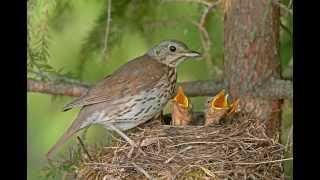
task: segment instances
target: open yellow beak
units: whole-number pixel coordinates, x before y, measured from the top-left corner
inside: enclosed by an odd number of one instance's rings
[[[227,94],[225,94],[225,90],[221,90],[212,100],[210,106],[212,109],[217,110],[228,109],[228,114],[226,115],[229,115],[233,113],[238,111],[239,107],[239,99],[237,99],[229,105],[227,100],[229,95]]]
[[[225,90],[222,90],[212,99],[210,107],[217,110],[224,109],[228,108],[228,103],[227,99],[229,94],[225,95]]]
[[[188,108],[189,106],[189,101],[185,94],[184,93],[183,88],[180,86],[178,89],[177,95],[175,96],[174,101],[180,106],[184,108]]]

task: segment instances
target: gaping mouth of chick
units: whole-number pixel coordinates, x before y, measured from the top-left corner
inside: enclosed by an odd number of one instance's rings
[[[180,107],[187,108],[189,107],[189,101],[185,94],[184,93],[183,88],[180,86],[178,89],[177,95],[174,98],[174,100]]]
[[[225,95],[225,90],[223,90],[221,91],[215,96],[214,97],[211,102],[210,106],[212,109],[221,110],[221,109],[225,109],[229,108],[228,105],[228,100],[227,102],[228,95],[229,94]]]
[[[214,97],[210,103],[210,108],[214,110],[220,110],[227,109],[228,111],[228,115],[232,113],[240,111],[239,110],[239,99],[237,99],[230,104],[228,102],[228,94],[225,94],[225,90],[222,90],[215,96]]]

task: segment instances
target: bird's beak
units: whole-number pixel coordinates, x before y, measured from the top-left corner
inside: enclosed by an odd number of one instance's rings
[[[199,52],[193,51],[188,52],[184,53],[184,56],[192,58],[196,58],[201,57],[201,54]]]

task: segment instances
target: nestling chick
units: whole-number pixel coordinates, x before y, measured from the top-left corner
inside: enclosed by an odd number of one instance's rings
[[[221,90],[217,95],[213,97],[211,101],[207,104],[207,110],[205,114],[205,124],[203,125],[207,126],[211,124],[219,124],[222,118],[229,116],[234,113],[238,111],[239,105],[239,99],[235,100],[234,102],[229,105],[228,102],[228,94],[225,94],[225,90]]]
[[[185,95],[182,87],[179,87],[177,94],[171,102],[171,110],[172,120],[171,124],[175,126],[182,126],[190,124],[190,123],[192,119],[192,106],[187,96]]]

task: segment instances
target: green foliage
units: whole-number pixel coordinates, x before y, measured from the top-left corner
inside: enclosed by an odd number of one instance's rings
[[[47,165],[43,168],[41,172],[43,174],[41,175],[43,178],[50,179],[54,179],[60,177],[62,172],[65,173],[73,173],[75,170],[75,165],[77,165],[81,159],[81,149],[78,147],[73,147],[68,150],[68,154],[66,156],[62,156],[58,159],[60,160],[49,160]]]
[[[51,42],[50,31],[51,27],[50,24],[51,16],[56,15],[57,12],[56,9],[66,9],[67,5],[62,6],[60,0],[58,4],[60,8],[56,8],[56,1],[33,0],[29,0],[27,6],[27,61],[28,77],[35,78],[40,78],[41,80],[62,81],[69,81],[69,78],[75,78],[75,76],[69,72],[63,72],[63,68],[58,69],[54,69],[49,63],[50,57],[50,51],[49,46]]]
[[[108,60],[108,55],[116,45],[124,34],[128,32],[128,30],[132,31],[137,30],[143,31],[144,27],[143,25],[145,20],[143,19],[149,19],[152,15],[152,11],[150,11],[156,2],[149,0],[145,1],[145,0],[132,1],[128,0],[124,0],[122,1],[112,1],[111,16],[110,31],[108,35],[108,40],[109,41],[105,42],[106,37],[106,33],[108,13],[108,5],[106,1],[100,14],[98,18],[96,19],[95,24],[86,37],[83,42],[81,49],[81,55],[79,60],[79,64],[78,71],[79,77],[81,79],[84,68],[86,60],[90,59],[96,55],[100,56],[102,60]],[[104,44],[107,43],[109,48],[108,47],[107,52],[103,53],[103,49],[106,45]],[[145,15],[148,14],[148,16]]]
[[[48,44],[50,39],[48,22],[49,16],[49,11],[51,11],[56,1],[45,2],[47,1],[43,1],[29,0],[28,3],[28,12],[27,16],[28,20],[27,25],[27,37],[28,43],[27,45],[28,49],[27,53],[28,61],[27,60],[28,70],[34,72],[38,72],[40,73],[44,71],[48,71],[48,72],[52,71],[52,68],[47,62],[49,58],[50,54],[48,47]]]

